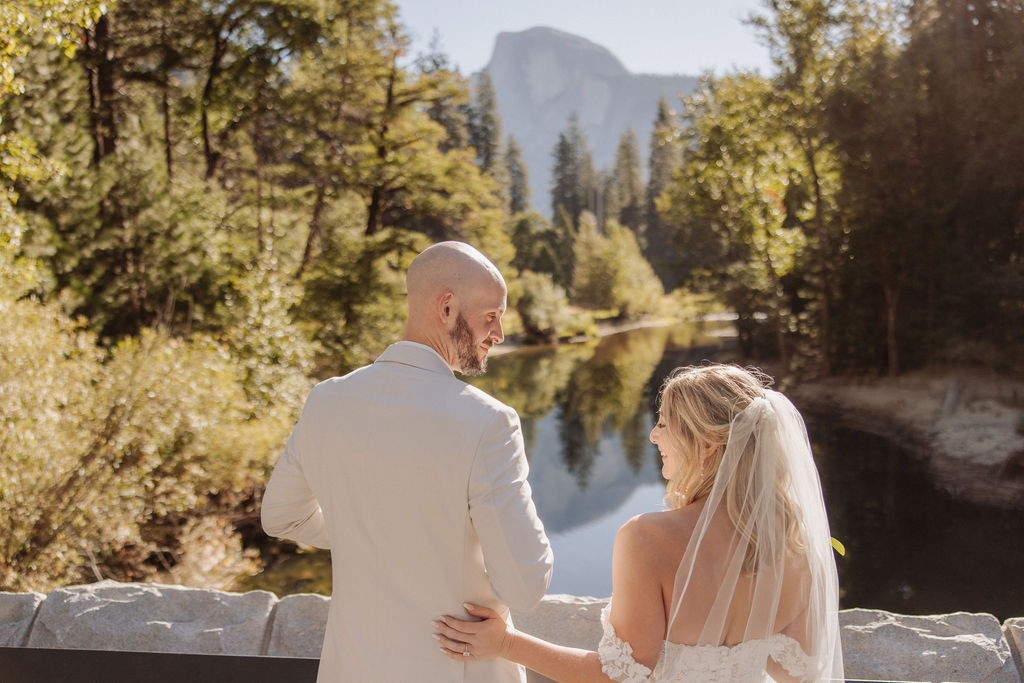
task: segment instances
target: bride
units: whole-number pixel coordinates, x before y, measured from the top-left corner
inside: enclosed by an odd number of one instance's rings
[[[784,395],[765,388],[770,378],[729,364],[679,368],[666,380],[659,397],[659,419],[649,437],[661,453],[664,477],[668,480],[667,510],[640,515],[627,522],[616,535],[613,553],[613,597],[601,615],[604,632],[597,652],[565,647],[519,632],[492,610],[472,605],[464,606],[475,622],[447,616],[434,623],[442,650],[449,658],[480,660],[503,656],[557,681],[792,681],[844,679],[838,627],[838,581],[820,483],[801,416]]]

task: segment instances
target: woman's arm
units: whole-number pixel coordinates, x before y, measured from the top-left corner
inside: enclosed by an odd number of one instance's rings
[[[439,632],[437,636],[445,655],[456,661],[471,661],[484,660],[500,657],[520,664],[560,683],[607,683],[610,679],[602,673],[600,661],[596,652],[558,645],[518,631],[505,623],[495,611],[484,607],[466,604],[465,608],[472,616],[481,617],[484,621],[470,622],[448,617],[433,623]],[[463,654],[468,649],[470,653],[469,657]]]
[[[659,532],[657,522],[659,513],[634,517],[621,527],[616,536],[612,559],[613,597],[609,619],[617,637],[631,646],[633,659],[653,671],[658,660],[666,634],[666,611],[662,585],[665,580],[670,587],[674,584],[675,562],[667,562],[665,535]]]
[[[464,605],[468,613],[484,620],[471,622],[448,617],[434,623],[441,648],[445,655],[455,660],[470,661],[501,657],[520,664],[560,683],[587,683],[594,681],[605,683],[612,680],[603,673],[600,656],[597,652],[562,646],[517,631],[492,610],[472,605]],[[617,535],[613,553],[613,600],[610,620],[618,638],[632,646],[634,660],[652,670],[657,662],[665,633],[665,612],[660,578],[653,558],[659,555],[651,544],[654,539],[648,524],[636,518],[622,527]]]

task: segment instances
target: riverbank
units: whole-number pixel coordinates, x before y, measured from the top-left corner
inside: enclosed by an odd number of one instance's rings
[[[784,390],[800,408],[899,441],[926,460],[935,481],[955,498],[1013,509],[1024,509],[1024,380],[979,369],[947,367],[913,371],[897,377],[834,377],[818,380],[795,382]]]
[[[599,340],[604,337],[632,330],[651,327],[664,327],[685,322],[675,318],[649,317],[625,322],[610,320],[596,322],[596,335],[583,335],[555,343],[534,344],[530,343],[524,343],[520,337],[509,336],[499,345],[492,347],[489,353],[489,357],[495,357],[527,349],[541,349]]]

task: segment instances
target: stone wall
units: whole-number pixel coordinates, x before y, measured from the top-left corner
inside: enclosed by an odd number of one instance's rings
[[[304,657],[318,658],[330,599],[313,593],[278,598],[270,592],[254,591],[243,594],[151,584],[127,584],[105,581],[94,584],[59,589],[47,595],[32,593],[0,593],[0,646],[11,646]],[[877,610],[851,609],[840,613],[847,678],[916,681],[981,681],[1021,683],[1024,670],[1024,618],[1009,619],[1002,625],[990,614],[959,613],[928,616],[906,616]],[[565,645],[595,649],[601,636],[600,611],[608,600],[564,595],[547,595],[539,607],[528,613],[513,613],[518,628]],[[531,675],[531,681],[540,682],[545,678]]]

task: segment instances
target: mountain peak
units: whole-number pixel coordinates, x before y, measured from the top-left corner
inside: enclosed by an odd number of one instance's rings
[[[503,32],[498,35],[487,69],[493,83],[505,133],[516,135],[529,171],[533,207],[548,214],[552,152],[559,133],[566,128],[570,115],[576,113],[589,142],[597,168],[610,167],[621,135],[630,127],[638,136],[642,149],[646,149],[660,97],[676,104],[680,95],[692,92],[698,80],[693,77],[632,74],[609,50],[582,37],[547,27],[536,27],[519,32]]]
[[[532,64],[545,66],[558,65],[561,71],[568,73],[584,71],[588,73],[606,76],[621,76],[629,73],[623,65],[608,49],[579,36],[548,27],[539,26],[519,32],[503,32],[498,34],[488,69],[506,69],[510,60],[515,61],[524,57]]]

